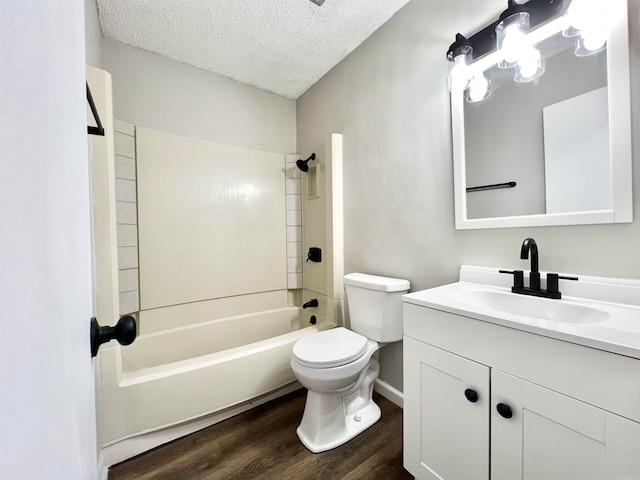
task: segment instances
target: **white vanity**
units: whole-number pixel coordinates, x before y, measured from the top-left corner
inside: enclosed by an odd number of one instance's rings
[[[560,282],[561,301],[513,294],[510,288],[512,277],[498,274],[498,269],[462,266],[458,283],[404,295],[404,466],[418,479],[467,480],[541,480],[640,479],[640,282],[581,276],[578,282]]]

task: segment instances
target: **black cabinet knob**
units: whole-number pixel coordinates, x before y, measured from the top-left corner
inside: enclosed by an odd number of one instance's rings
[[[512,418],[513,414],[511,407],[509,405],[502,403],[498,403],[496,407],[496,409],[498,412],[502,417],[507,419]]]
[[[467,400],[472,403],[476,403],[477,402],[479,398],[478,394],[475,390],[471,389],[467,389],[463,392]]]

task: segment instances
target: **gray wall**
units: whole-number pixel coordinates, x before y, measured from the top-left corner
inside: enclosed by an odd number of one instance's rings
[[[104,39],[102,51],[102,68],[111,73],[113,82],[114,116],[130,124],[181,135],[200,138],[226,144],[285,153],[295,152],[296,142],[296,114],[294,101],[185,64],[180,63],[109,39]]]
[[[86,64],[101,68],[102,64],[102,43],[103,39],[102,32],[99,20],[98,10],[96,0],[85,0],[84,4],[85,16],[85,32]]]
[[[502,0],[480,2],[469,0],[413,0],[297,101],[298,151],[307,151],[311,145],[317,145],[331,132],[344,133],[345,265],[345,273],[357,271],[408,278],[414,291],[456,281],[460,264],[528,268],[519,258],[520,244],[525,237],[532,235],[539,243],[541,269],[603,276],[640,278],[640,220],[624,225],[521,228],[494,230],[456,231],[454,225],[451,124],[445,53],[456,33],[472,34],[506,8]],[[634,140],[634,165],[635,217],[640,218],[640,11],[640,0],[629,0]],[[401,345],[389,345],[381,350],[381,379],[402,390]]]

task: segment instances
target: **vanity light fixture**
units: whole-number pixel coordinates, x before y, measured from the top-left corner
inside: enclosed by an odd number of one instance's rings
[[[530,0],[521,4],[515,0],[508,0],[508,8],[500,14],[497,21],[485,27],[480,31],[468,38],[458,33],[455,42],[448,48],[447,57],[449,64],[449,91],[463,93],[467,102],[478,102],[490,96],[490,83],[483,72],[497,63],[500,68],[514,68],[514,81],[519,83],[530,82],[540,77],[545,72],[545,60],[536,45],[547,37],[562,31],[563,35],[576,37],[576,56],[592,55],[605,49],[608,35],[607,22],[607,9],[602,0]],[[494,58],[493,63],[484,57]]]

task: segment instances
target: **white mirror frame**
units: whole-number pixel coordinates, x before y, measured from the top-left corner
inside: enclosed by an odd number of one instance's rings
[[[608,3],[611,14],[611,29],[607,47],[607,59],[611,177],[611,209],[607,210],[474,219],[467,219],[466,169],[464,111],[464,92],[451,92],[454,172],[455,218],[456,229],[479,229],[542,226],[618,223],[629,223],[633,221],[632,178],[631,112],[630,103],[630,82],[627,7],[627,0],[613,0]],[[563,30],[566,21],[560,17],[534,30],[527,35],[533,45]],[[498,63],[501,58],[499,52],[493,52],[471,64],[471,74],[484,71]]]

